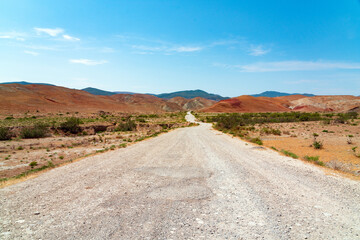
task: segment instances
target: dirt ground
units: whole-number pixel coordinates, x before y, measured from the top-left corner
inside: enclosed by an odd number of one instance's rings
[[[70,164],[50,170],[34,178],[0,189],[0,239],[170,239],[340,239],[360,239],[360,185],[358,181],[342,177],[338,174],[329,175],[318,167],[247,142],[212,129],[211,124],[200,123],[200,126],[178,129],[124,148],[88,157]]]
[[[273,147],[280,151],[283,150],[289,151],[298,155],[301,160],[306,156],[318,156],[320,161],[324,162],[329,167],[342,171],[351,173],[360,176],[360,126],[355,124],[329,124],[325,125],[320,122],[306,122],[304,123],[278,123],[268,124],[256,127],[258,131],[262,128],[266,127],[271,128],[278,129],[282,132],[281,136],[262,134],[260,137],[266,147]],[[322,142],[323,146],[321,149],[316,149],[312,146],[314,139],[313,133],[319,135],[315,140]],[[259,135],[256,132],[251,135]]]
[[[38,169],[45,166],[52,165],[60,165],[64,163],[71,162],[77,159],[94,154],[125,147],[135,142],[141,141],[151,136],[155,136],[160,133],[168,131],[172,129],[189,125],[179,114],[173,115],[166,114],[153,118],[142,117],[146,122],[136,122],[137,126],[136,130],[126,132],[114,131],[114,127],[109,122],[98,120],[95,122],[89,122],[81,125],[84,129],[91,130],[87,135],[67,135],[50,133],[49,137],[34,139],[28,139],[14,138],[9,141],[0,141],[0,179],[5,180],[12,177],[18,176],[29,171]],[[11,123],[5,121],[1,122],[8,125],[25,124],[16,119]],[[92,126],[103,128],[108,130],[98,132],[94,132]],[[38,115],[36,120],[43,121],[50,121],[49,119]],[[80,116],[86,121],[90,116]],[[36,162],[36,166],[30,167],[31,162]]]

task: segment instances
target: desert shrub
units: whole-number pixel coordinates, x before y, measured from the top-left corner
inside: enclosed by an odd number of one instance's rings
[[[33,138],[41,138],[45,137],[48,132],[48,125],[42,123],[38,123],[31,127],[23,127],[25,128],[21,129],[20,134],[21,137],[26,139]]]
[[[127,121],[123,123],[119,123],[117,127],[116,126],[115,131],[131,131],[136,130],[136,126],[137,126],[135,122],[136,121],[130,120],[132,119],[127,119]]]
[[[32,162],[28,165],[32,168],[33,168],[39,164],[35,161]]]
[[[265,134],[268,135],[272,134],[273,135],[279,135],[279,136],[281,135],[281,131],[279,129],[267,128],[262,128],[260,131],[260,132]]]
[[[308,161],[318,161],[319,160],[319,156],[305,156],[304,159]]]
[[[320,141],[314,140],[313,144],[311,145],[316,149],[322,149],[323,147],[323,143]]]
[[[74,117],[69,117],[66,122],[63,122],[60,126],[61,129],[65,132],[69,132],[73,134],[77,134],[77,133],[81,132],[80,124],[82,124],[82,123],[81,119]]]
[[[346,113],[346,116],[351,119],[357,119],[358,117],[358,113],[356,112],[350,112]]]
[[[264,145],[263,144],[262,140],[258,137],[254,138],[252,138],[251,137],[250,142],[260,145]]]
[[[135,119],[139,122],[145,123],[147,121],[143,118],[137,118]]]
[[[287,156],[291,157],[295,159],[298,159],[298,156],[295,154],[289,151],[283,150],[280,151]]]
[[[5,127],[0,127],[0,140],[10,140],[11,138],[11,133],[9,128]]]

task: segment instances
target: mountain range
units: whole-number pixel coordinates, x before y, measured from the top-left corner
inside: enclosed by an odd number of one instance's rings
[[[353,111],[360,112],[360,97],[342,95],[332,96],[314,96],[296,95],[274,92],[265,92],[264,95],[273,96],[280,93],[281,97],[265,97],[260,94],[253,96],[246,95],[217,101],[205,98],[208,97],[215,99],[219,99],[219,95],[210,94],[200,90],[183,91],[179,92],[155,95],[150,94],[124,93],[117,93],[109,95],[104,95],[108,93],[101,92],[103,95],[97,95],[83,90],[79,90],[56,86],[49,84],[32,84],[25,82],[16,83],[0,84],[0,114],[22,114],[28,112],[55,113],[72,112],[78,112],[93,113],[99,111],[140,113],[156,113],[194,110],[208,112],[287,112],[291,111],[314,112],[346,112]]]

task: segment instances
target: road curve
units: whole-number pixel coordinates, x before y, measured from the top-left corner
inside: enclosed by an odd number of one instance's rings
[[[0,239],[360,239],[360,186],[359,182],[337,176],[326,175],[321,168],[294,159],[282,156],[275,152],[257,147],[211,129],[210,125],[202,124],[199,126],[179,129],[125,148],[90,157],[68,165],[54,169],[35,178],[0,190]],[[193,116],[188,115],[188,119],[194,121]]]

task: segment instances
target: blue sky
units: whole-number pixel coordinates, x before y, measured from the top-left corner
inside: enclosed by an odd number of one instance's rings
[[[319,94],[343,94],[360,95],[360,1],[356,0],[297,0],[290,1],[246,0],[195,0],[164,1],[146,0],[113,1],[105,0],[98,1],[66,0],[0,0],[0,82],[18,81],[43,82],[79,89],[90,86],[113,91],[125,91],[159,93],[193,89],[200,89],[230,97],[270,90],[290,92],[303,92]]]

